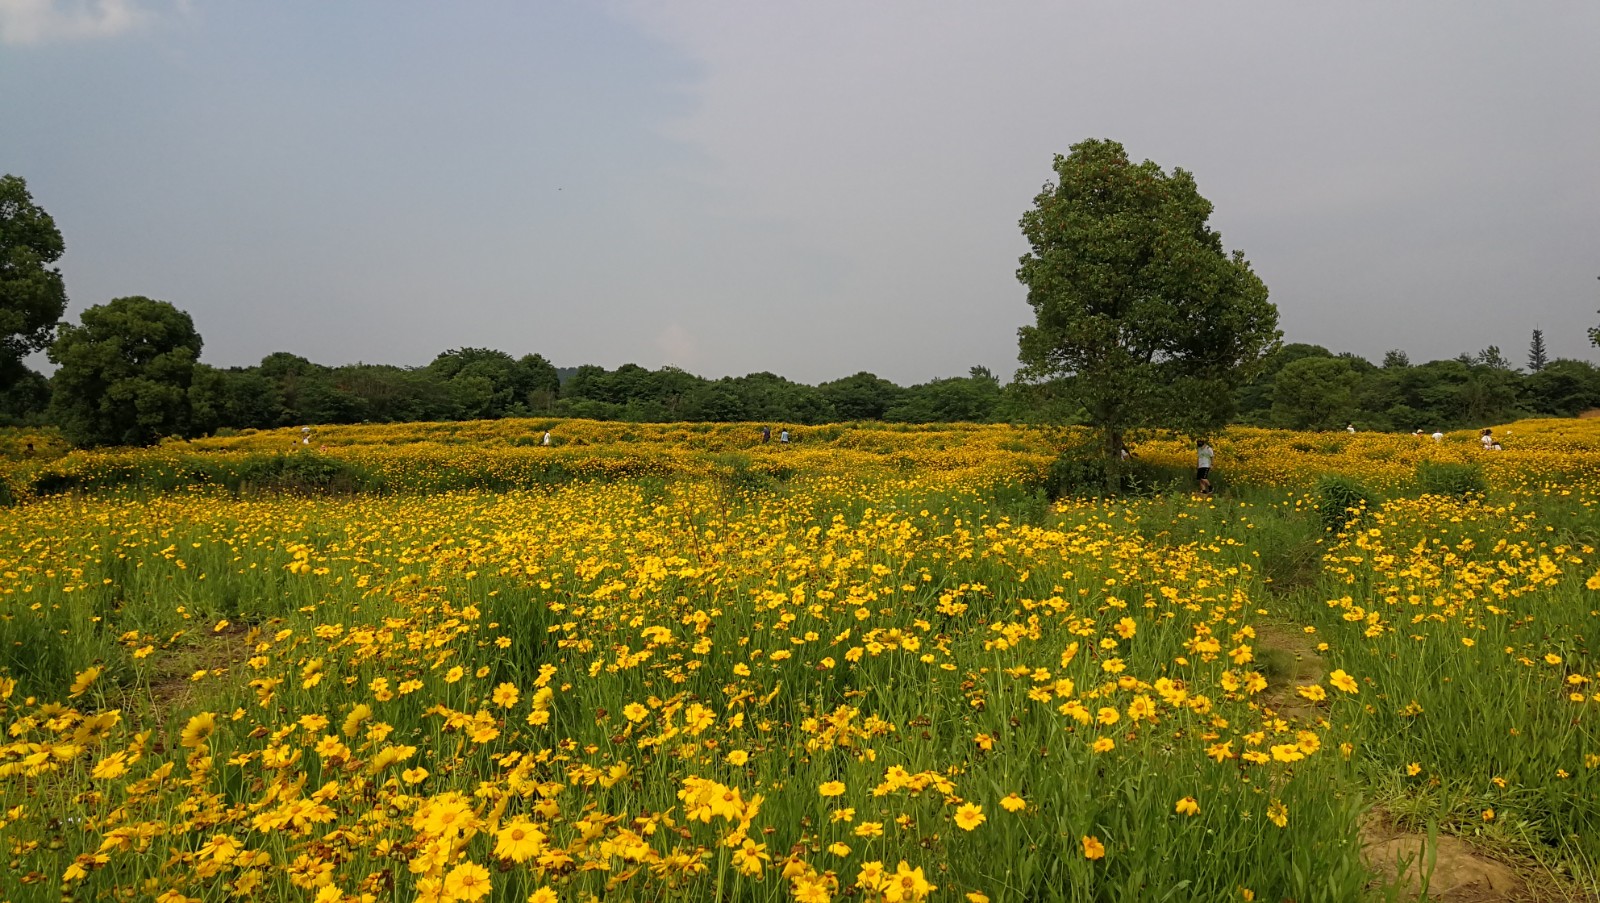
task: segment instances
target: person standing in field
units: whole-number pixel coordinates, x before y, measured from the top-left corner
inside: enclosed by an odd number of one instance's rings
[[[770,443],[771,437],[771,433],[770,426],[764,425],[761,432],[761,440],[763,444]]]
[[[1349,423],[1346,428],[1346,432],[1352,434],[1357,432],[1356,428],[1353,423]]]
[[[780,444],[788,444],[790,441],[790,435],[789,431],[786,427],[780,430],[779,439]]]
[[[1491,450],[1495,444],[1495,440],[1492,436],[1492,429],[1486,427],[1481,430],[1480,438],[1480,442],[1485,450]]]
[[[552,445],[552,436],[550,431],[546,430],[543,435],[541,446],[548,447]]]
[[[1197,479],[1201,492],[1208,494],[1212,491],[1212,485],[1209,476],[1214,460],[1214,451],[1207,439],[1199,439],[1197,443]]]

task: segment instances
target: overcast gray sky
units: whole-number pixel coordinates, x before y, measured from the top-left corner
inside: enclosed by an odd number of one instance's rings
[[[469,3],[0,0],[0,170],[20,175],[65,233],[70,314],[120,295],[149,294],[192,313],[213,365],[246,364],[283,349],[329,364],[360,361],[416,365],[459,345],[541,353],[559,365],[673,364],[710,376],[766,370],[810,383],[869,369],[903,384],[959,374],[980,363],[1007,377],[1016,367],[1016,328],[1031,316],[1013,271],[1025,247],[1016,222],[1049,177],[1052,155],[1089,136],[1122,140],[1133,157],[1193,171],[1228,247],[1245,250],[1280,308],[1285,337],[1376,358],[1398,346],[1419,361],[1497,345],[1519,363],[1537,326],[1554,356],[1598,357],[1583,332],[1600,320],[1600,3],[962,2],[878,0]]]

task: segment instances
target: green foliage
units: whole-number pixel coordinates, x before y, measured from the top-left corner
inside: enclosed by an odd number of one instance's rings
[[[1588,362],[1557,358],[1525,378],[1521,386],[1526,406],[1535,413],[1559,416],[1573,416],[1588,409],[1600,406],[1600,370]]]
[[[1548,357],[1543,336],[1542,330],[1535,328],[1532,333],[1529,350],[1528,367],[1530,371],[1536,373],[1542,370],[1548,363]]]
[[[1330,474],[1321,478],[1315,487],[1316,511],[1324,527],[1331,532],[1340,532],[1370,507],[1372,502],[1371,495],[1361,483],[1349,477],[1336,474]]]
[[[716,475],[725,487],[735,492],[769,493],[779,490],[794,474],[793,468],[783,465],[759,464],[748,455],[730,452],[711,456]]]
[[[11,377],[0,380],[6,387],[0,390],[0,425],[35,425],[41,423],[48,406],[51,392],[49,380],[38,372],[20,365],[12,367]]]
[[[1337,357],[1320,358],[1308,357],[1290,362],[1277,373],[1273,389],[1272,415],[1276,425],[1298,430],[1327,430],[1340,428],[1354,419],[1357,412],[1357,391],[1361,378],[1349,360]]]
[[[1594,366],[1580,361],[1553,361],[1527,376],[1511,368],[1493,346],[1478,354],[1412,366],[1402,351],[1389,351],[1381,368],[1353,354],[1334,355],[1320,346],[1290,344],[1269,356],[1261,373],[1238,392],[1239,420],[1245,424],[1303,429],[1337,429],[1349,422],[1370,430],[1457,429],[1505,422],[1532,413],[1568,415],[1584,409],[1600,395],[1600,379],[1594,379]]]
[[[1185,470],[1158,467],[1136,459],[1113,461],[1114,481],[1107,484],[1107,463],[1097,444],[1088,443],[1066,447],[1053,461],[1044,476],[1042,490],[1051,501],[1065,497],[1096,497],[1111,495],[1130,497],[1147,497],[1178,490],[1193,473]]]
[[[167,435],[188,435],[190,415],[189,391],[202,342],[190,316],[166,302],[132,295],[86,309],[81,316],[82,326],[64,325],[48,354],[57,365],[50,413],[69,439],[79,445],[148,445]]]
[[[65,251],[64,241],[51,216],[34,203],[22,178],[8,174],[0,177],[0,395],[8,394],[15,383],[27,374],[21,360],[28,354],[46,347],[66,307],[67,297],[60,270],[53,266]]]
[[[261,492],[307,494],[345,494],[380,491],[385,487],[382,478],[355,462],[306,451],[271,456],[253,457],[228,476],[225,482],[235,492]]]
[[[884,419],[885,414],[900,401],[904,390],[890,381],[882,379],[871,373],[863,371],[848,377],[819,384],[818,389],[833,407],[838,418],[843,421]]]
[[[1220,235],[1207,224],[1213,206],[1201,196],[1191,175],[1180,168],[1169,174],[1150,161],[1132,165],[1123,147],[1114,141],[1090,140],[1074,145],[1069,156],[1055,158],[1056,183],[1046,185],[1020,223],[1032,251],[1021,259],[1017,276],[1027,287],[1036,322],[1019,329],[1021,379],[1054,385],[1054,404],[1043,415],[1058,422],[1081,409],[1104,436],[1101,451],[1107,487],[1115,486],[1115,450],[1125,429],[1161,425],[1196,433],[1222,427],[1233,413],[1233,390],[1253,373],[1278,339],[1276,308],[1267,300],[1267,289],[1240,252],[1226,253]]]
[[[1474,495],[1484,495],[1490,490],[1482,469],[1478,464],[1426,461],[1420,461],[1416,467],[1415,480],[1418,490],[1425,494],[1462,498]]]

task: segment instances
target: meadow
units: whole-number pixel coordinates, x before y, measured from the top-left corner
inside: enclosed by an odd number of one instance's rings
[[[1371,861],[1374,831],[1460,837],[1517,872],[1521,895],[1588,900],[1600,862],[1600,421],[1524,421],[1495,428],[1507,450],[1485,453],[1470,432],[1445,438],[1235,429],[1217,438],[1217,494],[1192,493],[1191,446],[1175,435],[1139,436],[1126,498],[1047,497],[1058,447],[1077,438],[995,425],[803,427],[791,445],[761,444],[758,425],[498,421],[373,426],[267,431],[108,453],[68,451],[49,435],[0,434],[0,717],[0,900],[586,901],[591,900],[910,901],[1387,900],[1406,892]]]

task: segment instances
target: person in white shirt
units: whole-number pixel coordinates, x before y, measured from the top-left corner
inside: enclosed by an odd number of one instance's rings
[[[1442,441],[1445,435],[1440,431],[1435,431],[1432,435],[1432,439],[1437,443]]]
[[[1482,428],[1480,436],[1480,442],[1485,450],[1491,450],[1495,444],[1495,440],[1492,436],[1492,430],[1489,428]]]
[[[1210,493],[1212,488],[1209,476],[1214,461],[1214,450],[1207,440],[1201,438],[1197,443],[1197,479],[1201,492]]]
[[[1347,424],[1346,432],[1353,434],[1357,432],[1357,431],[1353,423],[1349,423],[1351,424]]]
[[[543,435],[541,446],[552,446],[552,436],[550,431],[546,430]]]

